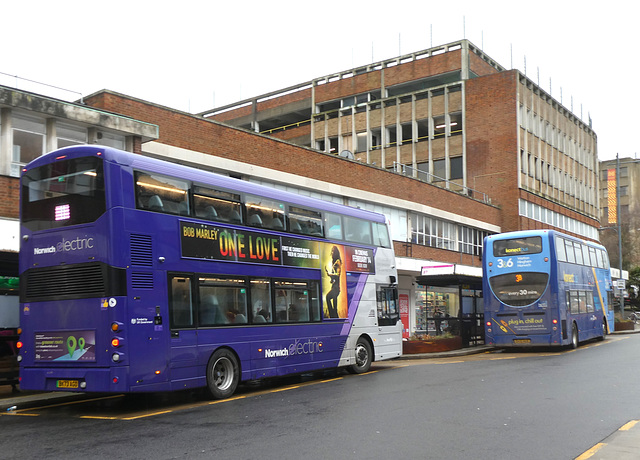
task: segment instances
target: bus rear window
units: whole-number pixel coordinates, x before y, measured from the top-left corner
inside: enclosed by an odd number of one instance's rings
[[[493,242],[493,252],[495,257],[526,255],[540,253],[542,252],[542,238],[538,236],[533,237],[528,237],[503,240],[497,240]]]
[[[499,300],[507,305],[515,307],[521,307],[529,305],[535,302],[542,296],[546,289],[548,283],[549,277],[548,273],[534,272],[515,272],[498,275],[490,278],[489,283],[493,292]]]
[[[94,157],[86,157],[60,161],[35,168],[25,173],[21,179],[22,195],[22,223],[26,228],[35,231],[93,222],[105,212],[106,208],[103,167],[102,159]]]

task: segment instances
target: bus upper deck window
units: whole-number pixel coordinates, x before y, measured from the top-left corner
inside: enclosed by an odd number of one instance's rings
[[[254,227],[265,228],[282,231],[285,231],[285,219],[284,204],[275,200],[255,196],[247,195],[245,198],[245,205],[247,213],[247,224]]]
[[[156,212],[161,212],[182,215],[190,215],[188,195],[189,187],[188,182],[155,174],[136,173],[136,198],[138,207],[144,209]]]
[[[322,217],[320,212],[298,207],[290,206],[288,214],[289,225],[289,229],[291,232],[314,236],[323,236],[322,221]]]
[[[194,186],[193,191],[194,207],[196,216],[208,220],[238,224],[242,223],[242,208],[239,195],[233,193],[200,186]]]
[[[364,220],[352,217],[343,217],[345,229],[345,239],[352,242],[368,244],[372,244],[371,226],[369,221]]]

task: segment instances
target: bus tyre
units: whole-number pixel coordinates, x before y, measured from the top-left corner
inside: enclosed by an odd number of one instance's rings
[[[357,341],[355,349],[355,364],[349,367],[349,371],[355,374],[360,374],[369,371],[372,361],[372,349],[370,344],[368,340],[364,337],[360,337]]]
[[[607,332],[607,328],[606,319],[603,319],[602,328],[602,335],[597,338],[600,341],[604,340],[606,336]]]
[[[230,397],[235,391],[238,385],[240,377],[240,371],[238,361],[235,355],[232,351],[223,348],[216,351],[210,358],[207,368],[207,385],[211,396],[215,399],[224,399]]]
[[[577,326],[574,322],[572,328],[571,344],[571,348],[574,349],[578,348],[579,342],[578,330]]]

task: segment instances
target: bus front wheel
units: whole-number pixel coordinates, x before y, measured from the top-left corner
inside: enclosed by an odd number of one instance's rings
[[[357,341],[355,351],[355,364],[349,367],[350,372],[356,374],[360,374],[369,371],[373,359],[371,346],[368,340],[364,337],[360,337]]]
[[[207,368],[207,385],[211,396],[215,399],[222,399],[230,397],[235,391],[238,385],[240,377],[240,371],[238,361],[235,355],[232,351],[223,348],[218,350],[211,356]]]
[[[577,325],[574,322],[572,328],[571,344],[571,348],[574,349],[578,348],[579,342],[579,338]]]

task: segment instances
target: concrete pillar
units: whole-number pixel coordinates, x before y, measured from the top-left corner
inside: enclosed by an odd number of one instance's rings
[[[46,144],[45,148],[47,153],[55,150],[58,148],[57,135],[57,128],[56,119],[52,118],[48,118],[46,121]]]
[[[10,173],[10,169],[12,160],[13,150],[12,121],[12,108],[2,108],[0,111],[0,174],[8,176]]]

